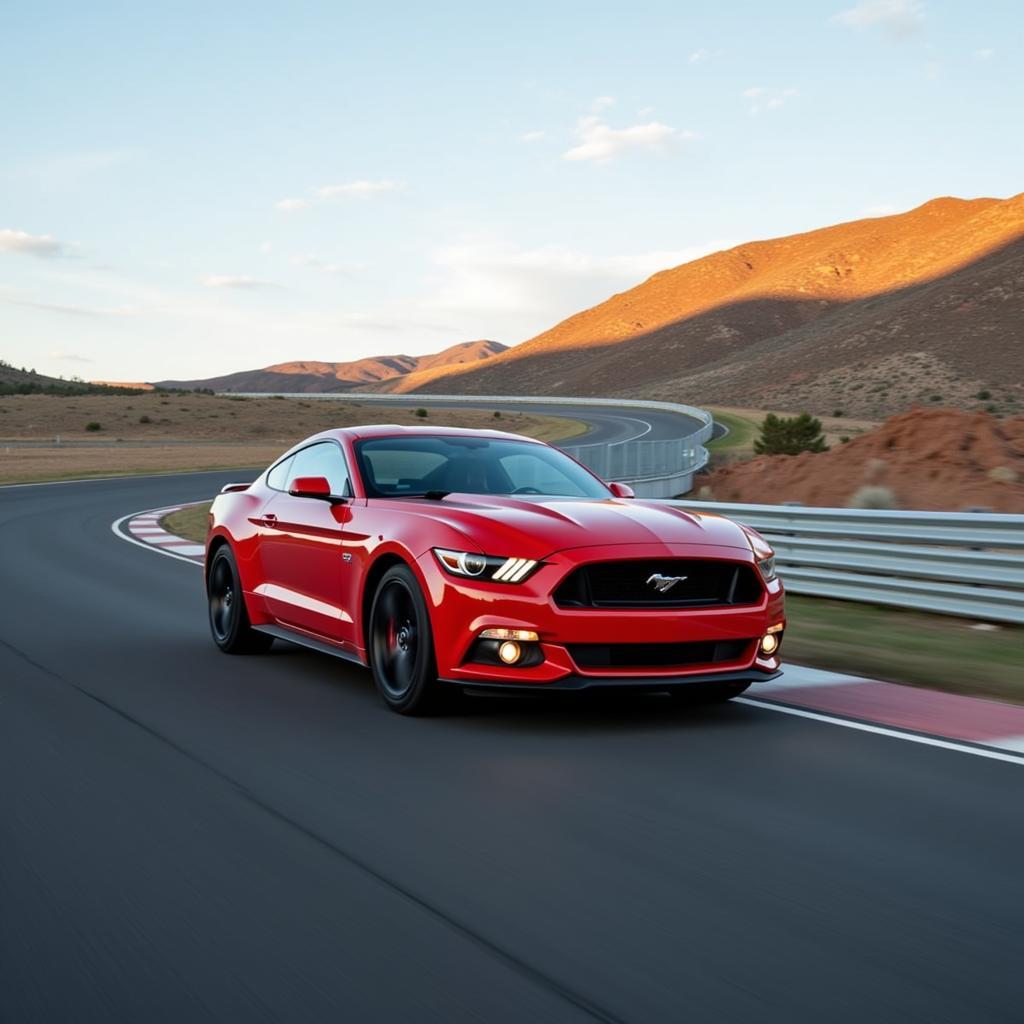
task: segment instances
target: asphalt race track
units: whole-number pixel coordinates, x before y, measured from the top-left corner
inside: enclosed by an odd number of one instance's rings
[[[388,395],[387,405],[468,408],[478,408],[561,417],[580,421],[587,425],[587,432],[565,442],[570,446],[587,445],[613,445],[635,440],[664,440],[690,435],[702,426],[700,421],[684,414],[657,408],[588,406],[516,403],[474,403],[472,396],[459,400],[438,400],[429,395],[408,396]],[[328,395],[315,393],[291,396],[305,400],[314,399],[326,400],[339,399],[348,402],[359,402],[360,394],[342,393]],[[727,430],[717,422],[712,436],[717,437]],[[366,403],[372,411],[381,403],[374,401]],[[495,421],[495,429],[507,429],[500,421]]]
[[[412,721],[386,712],[363,671],[281,643],[263,658],[219,655],[208,636],[199,569],[118,540],[109,524],[129,512],[207,497],[238,472],[0,488],[0,1021],[371,1021],[1019,1022],[1024,1001],[1023,767],[737,704],[696,712],[657,697],[557,702],[477,698],[452,717]]]

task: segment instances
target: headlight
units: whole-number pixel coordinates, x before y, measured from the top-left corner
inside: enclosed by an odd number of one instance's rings
[[[760,572],[764,580],[768,582],[776,578],[776,563],[775,554],[765,559],[758,560],[757,564]]]
[[[515,583],[523,582],[541,565],[538,561],[524,558],[488,556],[475,553],[454,551],[445,549],[434,549],[434,554],[443,568],[452,575],[470,578],[477,578],[494,582]]]

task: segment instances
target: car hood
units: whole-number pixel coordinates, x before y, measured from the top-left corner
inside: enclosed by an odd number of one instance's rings
[[[428,506],[430,518],[445,523],[465,535],[482,553],[539,558],[570,548],[617,544],[714,545],[741,548],[750,553],[752,546],[741,526],[716,514],[699,513],[675,507],[629,499],[522,498],[513,496],[451,494],[440,502],[423,502]]]

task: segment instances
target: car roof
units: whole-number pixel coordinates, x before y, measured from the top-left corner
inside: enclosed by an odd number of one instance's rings
[[[414,436],[454,436],[511,439],[544,444],[529,437],[509,432],[486,429],[474,429],[438,426],[410,426],[394,424],[373,424],[331,429],[322,432],[315,437],[340,439],[346,437],[353,440],[387,437]]]

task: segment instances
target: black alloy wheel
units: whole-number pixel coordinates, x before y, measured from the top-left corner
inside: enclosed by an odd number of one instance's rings
[[[433,640],[427,607],[416,578],[406,565],[396,565],[386,572],[379,583],[372,602],[369,627],[369,659],[376,687],[389,707],[400,713],[412,715],[424,714],[440,705],[440,687],[438,683]]]
[[[225,545],[217,549],[209,568],[207,582],[210,626],[214,641],[221,651],[231,654],[248,654],[265,652],[272,646],[273,638],[253,629],[248,616],[236,563],[231,548]]]

